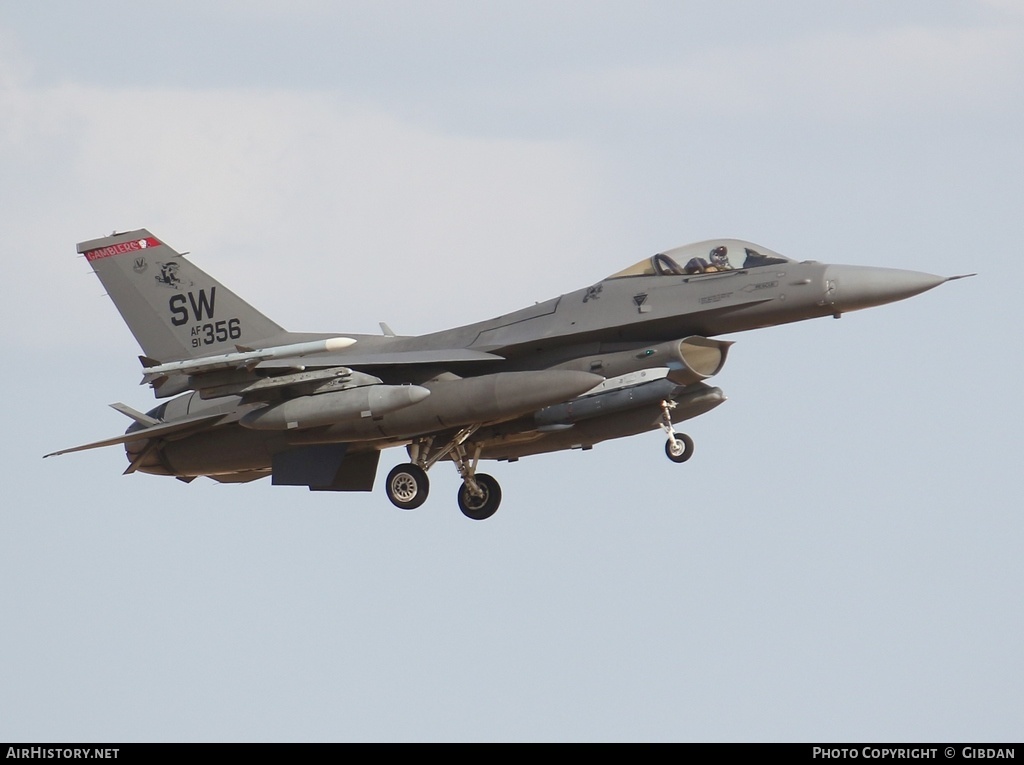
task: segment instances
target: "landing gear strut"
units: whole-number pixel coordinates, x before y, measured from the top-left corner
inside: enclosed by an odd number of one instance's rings
[[[688,435],[675,432],[671,418],[671,410],[676,407],[675,401],[662,400],[661,405],[662,412],[659,422],[660,426],[664,430],[668,437],[665,447],[666,456],[675,463],[682,463],[690,459],[694,451],[694,442]]]
[[[477,444],[471,456],[464,445],[480,426],[475,425],[460,430],[448,444],[431,454],[433,438],[429,437],[412,443],[408,448],[411,462],[396,466],[389,474],[386,485],[387,496],[394,505],[402,509],[409,510],[420,506],[425,500],[429,491],[428,470],[441,459],[450,456],[463,481],[457,498],[460,509],[466,517],[476,520],[485,520],[495,513],[501,501],[501,487],[492,476],[476,472],[482,446]]]
[[[476,472],[482,446],[477,443],[471,458],[463,444],[478,427],[474,426],[460,431],[450,445],[451,458],[464,482],[457,495],[458,505],[465,516],[474,520],[484,520],[490,517],[496,512],[501,501],[501,490],[497,481],[489,475]]]

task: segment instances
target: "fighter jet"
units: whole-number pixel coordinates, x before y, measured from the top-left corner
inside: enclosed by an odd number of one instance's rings
[[[498,481],[477,469],[481,460],[516,461],[522,457],[568,449],[589,449],[602,441],[663,429],[667,458],[681,464],[693,455],[693,440],[674,425],[710,411],[726,400],[722,390],[705,382],[721,371],[733,342],[715,336],[862,309],[908,298],[956,278],[904,270],[795,261],[754,243],[732,239],[707,241],[659,252],[586,287],[497,318],[427,335],[398,337],[383,323],[381,335],[293,333],[285,330],[145,229],[78,243],[142,350],[142,379],[163,402],[144,414],[123,404],[111,405],[134,421],[124,435],[45,455],[123,444],[129,463],[125,473],[143,472],[191,481],[202,475],[227,484],[269,477],[274,485],[305,486],[314,491],[372,491],[382,449],[405,446],[409,460],[390,471],[383,486],[391,503],[405,511],[419,507],[429,495],[428,471],[440,461],[452,461],[462,480],[456,499],[463,514],[476,521],[492,517],[502,500]]]

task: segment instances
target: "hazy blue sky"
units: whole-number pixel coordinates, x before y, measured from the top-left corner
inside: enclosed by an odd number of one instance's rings
[[[1020,741],[1024,731],[1022,460],[1021,210],[1024,199],[1024,3],[1018,1],[706,2],[99,2],[6,3],[0,9],[0,227],[5,237],[1,320],[5,416],[0,554],[0,740],[722,740]],[[129,422],[105,404],[150,408],[132,340],[74,243],[145,226],[290,330],[421,333],[493,316],[585,286],[655,251],[721,235],[750,239],[794,258],[980,275],[880,309],[739,335],[718,383],[731,400],[687,426],[698,452],[685,466],[665,460],[660,433],[489,468],[505,489],[501,511],[485,524],[465,520],[454,505],[459,479],[449,465],[432,470],[432,498],[416,513],[397,512],[382,493],[344,495],[121,475],[126,461],[117,447],[43,461],[43,453],[121,433]],[[395,449],[383,456],[382,473],[403,459]]]

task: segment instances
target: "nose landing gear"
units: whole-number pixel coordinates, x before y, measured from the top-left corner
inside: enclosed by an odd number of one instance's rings
[[[666,441],[665,448],[667,457],[674,462],[679,463],[686,462],[692,455],[694,451],[694,442],[687,434],[676,434]]]
[[[662,413],[659,422],[660,426],[664,430],[668,437],[665,447],[666,456],[675,463],[684,463],[692,457],[694,450],[694,443],[691,437],[685,434],[675,432],[671,418],[671,412],[676,406],[675,401],[663,400],[661,404]]]

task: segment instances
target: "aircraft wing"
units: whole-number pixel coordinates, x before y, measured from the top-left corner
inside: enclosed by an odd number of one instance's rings
[[[144,366],[142,384],[151,383],[158,398],[165,398],[189,390],[198,390],[204,398],[228,395],[248,395],[254,398],[272,388],[307,385],[328,378],[362,376],[364,385],[382,381],[353,370],[363,368],[414,366],[444,366],[472,363],[500,361],[504,358],[494,354],[466,349],[365,352],[337,352],[337,347],[345,347],[354,341],[347,338],[334,338],[326,340],[256,350],[240,347],[232,353],[164,363],[148,357],[139,357]]]

